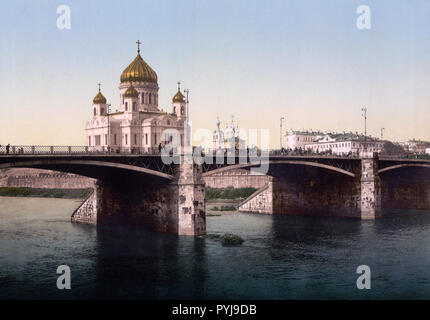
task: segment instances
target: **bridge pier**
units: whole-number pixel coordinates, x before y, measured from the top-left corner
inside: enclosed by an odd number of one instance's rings
[[[380,178],[378,172],[378,158],[374,157],[364,157],[361,159],[360,182],[360,209],[361,219],[373,219],[381,217],[381,183]]]
[[[180,235],[200,235],[206,233],[205,204],[205,191],[201,166],[190,164],[182,164],[175,167],[174,179],[170,182],[144,176],[113,176],[108,179],[98,180],[94,191],[72,215],[72,222],[92,224],[101,226],[112,225],[124,225]]]
[[[348,175],[309,166],[301,165],[279,166],[270,170],[273,178],[265,187],[261,188],[254,194],[240,204],[239,210],[245,212],[252,212],[270,214],[286,214],[324,216],[335,216],[365,219],[374,219],[381,216],[381,184],[378,172],[378,159],[372,155],[360,159],[356,161],[352,170]]]

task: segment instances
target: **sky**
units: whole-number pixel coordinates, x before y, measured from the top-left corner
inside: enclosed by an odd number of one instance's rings
[[[384,138],[400,142],[412,138],[430,140],[430,0],[364,0],[290,1],[218,0],[172,1],[168,0],[80,1],[17,1],[2,2],[0,12],[0,144],[31,145],[85,145],[84,124],[92,115],[92,99],[97,93],[97,83],[102,82],[102,91],[114,111],[119,105],[119,75],[136,56],[136,40],[142,41],[141,56],[157,72],[159,81],[159,107],[171,112],[171,100],[177,89],[177,80],[190,90],[190,115],[194,130],[201,128],[215,129],[217,116],[224,127],[233,114],[241,129],[269,129],[271,147],[279,147],[280,117],[286,117],[286,128],[363,132],[364,126],[361,109],[368,108],[368,133],[379,138],[381,127],[385,128]],[[371,29],[363,30],[356,28],[357,8],[366,4],[371,10]],[[57,6],[68,5],[71,11],[71,29],[57,29]]]

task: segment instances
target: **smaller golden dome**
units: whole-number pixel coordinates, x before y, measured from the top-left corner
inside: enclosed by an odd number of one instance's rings
[[[127,99],[129,97],[134,98],[138,98],[139,94],[135,88],[133,87],[131,83],[130,84],[129,88],[125,91],[124,95]]]
[[[93,104],[106,104],[107,100],[106,99],[101,92],[100,85],[101,84],[97,84],[99,85],[99,90],[98,94],[94,97],[93,102]]]
[[[180,82],[178,82],[178,91],[174,96],[172,100],[174,104],[176,102],[185,103],[185,98],[183,94],[181,93],[180,88]]]

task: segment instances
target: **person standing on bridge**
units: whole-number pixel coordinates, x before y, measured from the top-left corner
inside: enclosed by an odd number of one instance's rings
[[[9,154],[10,146],[10,145],[9,143],[6,147],[6,154]]]

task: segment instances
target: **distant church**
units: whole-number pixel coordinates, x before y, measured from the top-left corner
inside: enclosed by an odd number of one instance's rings
[[[137,41],[138,48],[136,57],[126,69],[121,74],[119,87],[120,93],[120,107],[118,111],[110,113],[106,99],[101,92],[100,85],[98,94],[93,98],[93,117],[86,122],[86,143],[90,151],[105,151],[110,150],[114,152],[150,152],[157,151],[159,146],[173,140],[172,135],[163,135],[164,129],[176,129],[180,134],[181,145],[183,145],[184,135],[184,125],[187,115],[185,96],[180,91],[179,81],[177,92],[172,99],[173,113],[162,112],[158,107],[158,94],[159,88],[157,74],[143,59],[140,54],[140,42]]]

